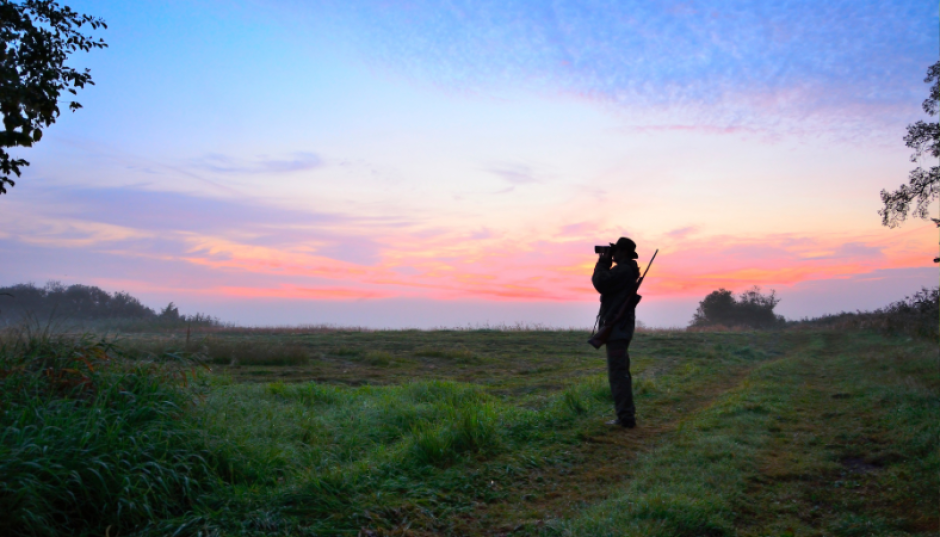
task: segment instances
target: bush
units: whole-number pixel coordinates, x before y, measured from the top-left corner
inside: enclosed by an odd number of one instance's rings
[[[915,294],[871,312],[846,312],[793,322],[797,326],[813,326],[833,328],[843,330],[871,330],[890,335],[901,335],[936,340],[940,335],[940,288],[929,289],[923,288]]]
[[[773,290],[767,295],[761,293],[760,287],[756,286],[741,293],[736,300],[730,290],[722,288],[707,295],[700,304],[690,324],[691,328],[698,328],[712,326],[762,328],[771,328],[785,323],[783,317],[775,314],[773,310],[780,301]]]

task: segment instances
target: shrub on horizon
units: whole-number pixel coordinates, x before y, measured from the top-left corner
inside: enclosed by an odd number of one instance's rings
[[[775,291],[771,290],[769,294],[762,294],[760,286],[755,286],[743,292],[736,298],[729,290],[721,288],[709,294],[700,303],[689,328],[698,328],[714,326],[760,328],[764,329],[782,325],[786,322],[783,317],[775,314],[774,309],[780,301],[775,295]]]

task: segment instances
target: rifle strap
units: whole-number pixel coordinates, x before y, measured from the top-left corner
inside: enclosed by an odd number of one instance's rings
[[[597,314],[595,318],[595,320],[594,324],[592,328],[592,336],[594,335],[596,330],[599,328],[599,324],[601,316],[601,312],[603,307],[603,303],[601,303],[601,305]]]
[[[631,302],[638,303],[641,297],[638,294],[639,289],[642,284],[658,253],[658,249],[656,249],[650,261],[642,275],[638,277],[631,294],[627,297],[615,316],[608,324],[618,324],[621,320]],[[601,299],[602,304],[595,321],[595,326],[598,326],[603,308],[603,295]],[[592,336],[595,330],[592,327]],[[634,297],[638,298],[634,301]]]

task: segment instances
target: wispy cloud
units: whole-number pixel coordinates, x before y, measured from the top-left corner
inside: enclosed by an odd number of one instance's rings
[[[544,226],[539,233],[437,225],[431,234],[415,222],[390,227],[385,220],[285,210],[257,205],[251,210],[236,200],[213,200],[172,193],[156,194],[150,199],[147,192],[109,190],[105,192],[61,192],[77,201],[62,215],[54,202],[45,208],[17,202],[0,215],[0,251],[33,248],[33,258],[42,258],[38,250],[62,255],[65,251],[159,264],[161,275],[141,273],[140,284],[146,288],[154,278],[171,277],[235,296],[284,298],[290,296],[329,300],[388,297],[406,297],[443,300],[552,301],[584,302],[597,300],[589,278],[596,260],[586,236],[614,235],[602,225],[585,222],[556,227]],[[926,246],[935,241],[933,226],[925,225],[887,234],[843,233],[740,235],[698,235],[690,241],[693,226],[678,229],[657,238],[662,250],[645,288],[649,296],[698,296],[720,287],[738,289],[752,285],[792,285],[808,281],[847,278],[879,270],[921,266],[930,260]],[[186,210],[172,209],[175,204],[196,212],[204,203],[206,220],[195,219],[187,229]],[[75,268],[73,274],[101,278],[98,263]],[[138,211],[181,221],[170,226],[151,216],[134,217],[134,207]],[[650,253],[647,238],[637,234],[643,264]],[[259,231],[282,240],[257,241]],[[101,199],[116,210],[102,211]]]
[[[687,227],[678,228],[670,231],[666,233],[667,236],[676,239],[682,239],[692,234],[697,232],[699,230],[698,226],[685,226]]]
[[[495,235],[492,230],[485,227],[473,232],[469,234],[469,239],[474,240],[483,240],[493,238]]]
[[[504,165],[490,168],[489,171],[514,186],[539,183],[543,182],[541,179],[537,178],[529,167],[520,165]]]
[[[874,246],[868,245],[862,242],[850,242],[845,244],[837,245],[833,250],[821,252],[814,251],[803,257],[803,259],[810,260],[841,259],[856,259],[879,260],[885,258],[884,250],[886,246]]]
[[[206,289],[204,294],[209,294],[235,298],[269,298],[296,300],[339,301],[388,298],[394,295],[386,290],[374,289],[332,287],[321,287],[317,288],[283,285],[282,286],[266,288],[260,287],[222,287]]]
[[[260,157],[253,159],[242,159],[220,154],[208,154],[191,162],[193,166],[200,169],[221,174],[283,174],[314,169],[323,165],[323,161],[317,154],[308,152],[297,152],[286,158],[276,158]]]
[[[288,13],[327,18],[358,44],[366,58],[446,87],[484,92],[522,86],[552,94],[579,95],[631,110],[635,124],[651,128],[711,129],[715,132],[759,131],[827,127],[848,134],[861,118],[871,127],[913,112],[925,93],[920,81],[927,66],[935,60],[938,43],[936,6],[915,0],[836,2],[769,2],[758,0],[722,0],[706,4],[632,1],[592,4],[574,0],[501,2],[496,0],[414,1],[405,6],[380,2],[334,2],[313,6],[286,0],[275,0]],[[666,108],[670,112],[650,123],[641,111]]]
[[[597,234],[598,226],[589,222],[581,222],[572,224],[565,225],[560,228],[559,233],[560,236],[581,236],[589,234]]]
[[[188,249],[197,237],[216,237],[234,240],[247,248],[298,249],[324,257],[364,265],[375,264],[383,245],[360,230],[378,227],[387,229],[416,228],[405,219],[365,217],[341,213],[291,209],[262,203],[258,199],[217,198],[174,192],[151,191],[131,188],[87,188],[33,189],[6,206],[6,216],[11,220],[6,232],[18,234],[31,241],[57,241],[63,245],[74,243],[86,246],[125,245],[136,250],[148,249],[158,251]]]

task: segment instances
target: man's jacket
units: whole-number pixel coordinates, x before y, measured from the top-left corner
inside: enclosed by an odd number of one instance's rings
[[[639,268],[635,259],[612,267],[610,263],[599,260],[595,267],[592,279],[593,286],[601,295],[601,305],[599,315],[599,322],[602,326],[613,320],[626,300],[632,297],[636,290],[636,284],[639,277]],[[632,339],[635,323],[635,307],[627,310],[622,319],[614,329],[609,340],[615,340]]]

